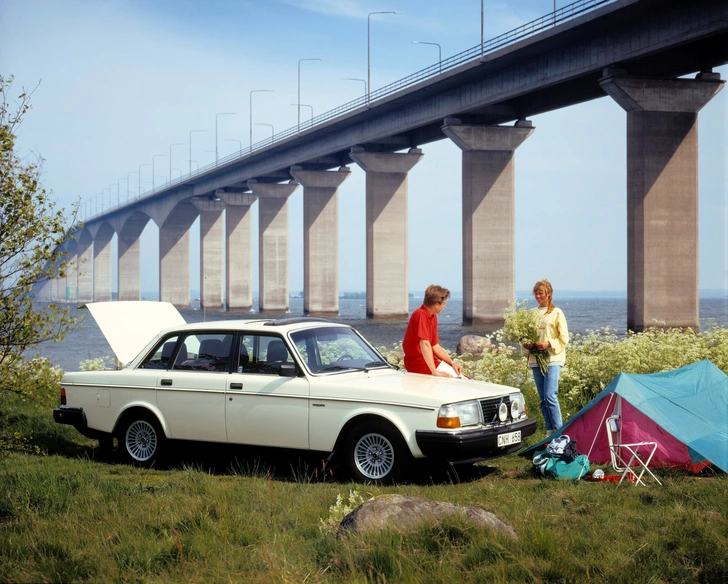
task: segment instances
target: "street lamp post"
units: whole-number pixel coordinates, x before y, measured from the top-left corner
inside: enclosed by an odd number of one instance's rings
[[[109,186],[109,207],[111,210],[111,201],[112,201],[111,197],[113,184]],[[118,183],[116,184],[117,188],[117,201],[118,199]]]
[[[300,90],[301,92],[301,61],[323,61],[323,58],[305,58],[303,59],[299,59],[298,64],[298,97],[297,101],[298,107],[298,128],[300,132],[300,115],[301,95]]]
[[[132,174],[137,173],[137,171],[132,171],[128,173],[127,174],[127,203],[129,200],[130,196],[130,184],[129,175]]]
[[[439,73],[442,73],[442,53],[440,44],[434,42],[430,42],[413,40],[411,44],[420,44],[433,45],[438,47],[439,61],[438,60],[439,66]]]
[[[262,123],[256,123],[256,125],[258,125],[267,126],[271,128],[271,142],[273,141],[274,133],[274,127],[272,124]]]
[[[250,136],[249,151],[252,152],[252,144],[253,144],[252,140],[253,128],[252,129],[253,123],[253,103],[252,99],[253,93],[260,92],[271,92],[274,90],[266,89],[257,89],[249,91],[249,106],[250,122],[250,126],[249,130],[250,132]]]
[[[172,168],[172,146],[179,145],[183,145],[184,147],[184,143],[174,143],[170,145],[169,150],[169,182],[171,183],[172,178],[171,174]]]
[[[155,161],[156,157],[163,157],[166,155],[162,155],[156,154],[157,155],[153,155],[153,161],[152,165],[153,169],[153,175],[152,179],[153,189],[154,191],[156,188],[156,184],[155,180],[156,176],[155,169]]]
[[[311,116],[310,120],[312,120],[314,116],[313,108],[311,105],[303,104],[290,104],[293,106],[305,107],[310,108]]]
[[[367,85],[368,89],[367,96],[367,101],[369,101],[369,97],[371,90],[371,84],[370,73],[371,69],[370,64],[370,18],[372,15],[379,14],[401,14],[401,12],[393,11],[385,11],[383,12],[372,12],[368,14],[367,21]]]
[[[342,80],[348,80],[362,82],[364,85],[364,94],[362,95],[366,96],[367,94],[367,89],[368,85],[366,80],[358,78],[342,78]]]
[[[190,156],[189,163],[190,161],[189,169],[189,173],[191,176],[192,170],[191,164],[192,162],[191,156],[192,150],[192,134],[196,132],[205,132],[208,130],[193,130],[189,132],[189,158]]]
[[[481,59],[483,59],[484,55],[484,0],[481,0]]]
[[[236,112],[225,112],[223,113],[217,113],[215,123],[215,134],[216,132],[215,141],[215,160],[216,166],[218,161],[218,119],[220,115],[236,115]]]
[[[152,166],[152,164],[145,163],[139,165],[139,173],[138,171],[139,177],[139,183],[138,187],[139,189],[138,194],[140,198],[142,193],[141,188],[141,167],[144,166]]]
[[[229,141],[238,142],[239,146],[239,152],[242,153],[242,141],[234,139],[225,139],[225,141]]]
[[[118,198],[118,202],[120,205],[120,184],[119,186],[120,181],[125,180],[127,181],[127,194],[128,192],[128,177],[126,178],[122,178],[118,179],[117,184]]]

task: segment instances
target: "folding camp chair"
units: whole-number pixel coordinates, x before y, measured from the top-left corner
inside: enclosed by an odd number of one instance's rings
[[[657,449],[657,442],[621,443],[621,419],[619,415],[614,415],[606,418],[606,428],[612,464],[615,471],[622,474],[618,487],[628,475],[636,484],[646,485],[642,479],[646,471],[659,485],[663,485],[648,467]],[[634,469],[640,470],[639,475]]]

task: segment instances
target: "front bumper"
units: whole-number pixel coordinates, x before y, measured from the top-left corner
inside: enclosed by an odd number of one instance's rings
[[[438,431],[416,430],[416,438],[418,446],[426,457],[442,459],[452,462],[473,462],[506,455],[517,451],[523,446],[521,442],[502,447],[497,446],[498,435],[521,430],[521,440],[535,433],[537,424],[535,420],[527,419],[520,422],[479,430],[467,431]]]

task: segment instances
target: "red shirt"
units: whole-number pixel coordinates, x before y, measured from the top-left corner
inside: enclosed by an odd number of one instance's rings
[[[423,356],[420,346],[420,340],[424,339],[429,341],[432,346],[439,344],[439,339],[437,331],[438,320],[436,314],[430,314],[423,304],[423,305],[414,311],[411,316],[403,339],[404,363],[407,371],[417,373],[432,374]],[[433,353],[434,364],[436,368],[441,360]]]

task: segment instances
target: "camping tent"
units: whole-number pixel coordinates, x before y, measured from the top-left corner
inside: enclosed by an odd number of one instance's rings
[[[591,462],[606,464],[611,461],[605,419],[615,414],[621,416],[621,443],[653,441],[659,445],[649,466],[686,468],[696,473],[711,463],[728,473],[728,376],[707,359],[672,371],[649,374],[631,374],[621,373],[596,397],[551,436],[521,453],[525,455],[543,447],[556,436],[564,434],[577,441],[578,450],[587,455]]]

